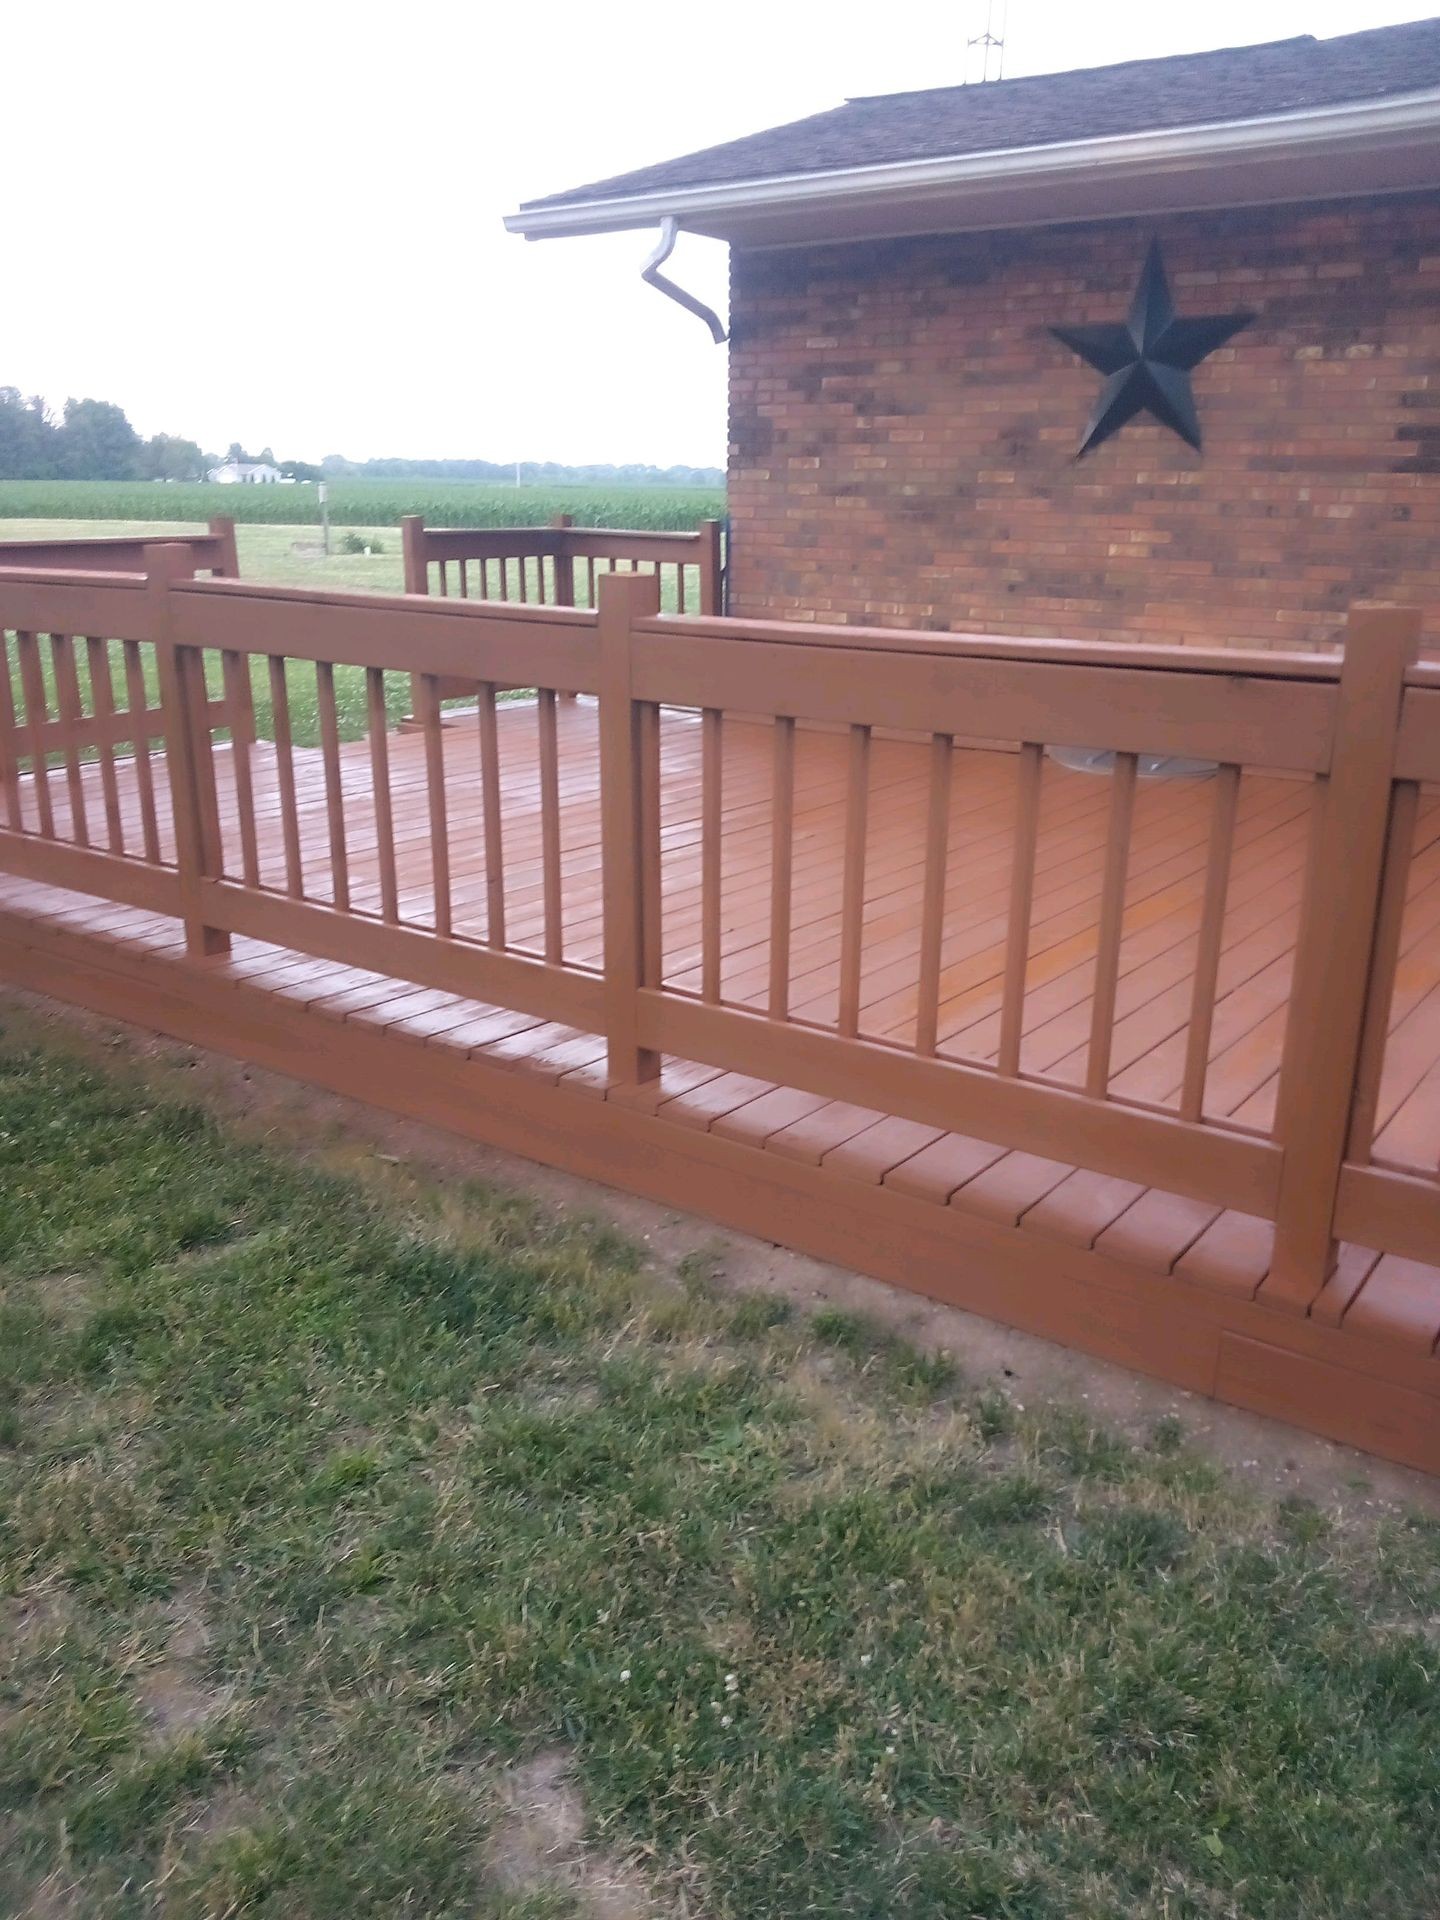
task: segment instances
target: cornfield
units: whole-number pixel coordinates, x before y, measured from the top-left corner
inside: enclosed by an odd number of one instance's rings
[[[329,483],[328,508],[332,524],[372,527],[395,526],[405,514],[420,514],[430,526],[505,526],[541,524],[562,512],[571,514],[577,526],[612,526],[649,530],[693,530],[703,519],[724,517],[724,491],[658,487],[519,487],[467,482],[337,480]],[[0,518],[202,522],[218,512],[250,524],[319,525],[320,509],[316,486],[306,483],[261,486],[132,482],[0,480]]]

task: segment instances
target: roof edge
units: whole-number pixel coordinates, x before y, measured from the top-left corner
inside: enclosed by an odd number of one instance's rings
[[[530,239],[556,238],[647,227],[668,216],[714,223],[726,216],[849,202],[857,204],[1016,182],[1091,175],[1098,184],[1157,169],[1198,171],[1215,161],[1228,163],[1314,149],[1332,152],[1428,130],[1440,137],[1440,87],[1405,94],[1263,116],[967,154],[751,179],[553,205],[536,204],[504,217],[506,230]]]

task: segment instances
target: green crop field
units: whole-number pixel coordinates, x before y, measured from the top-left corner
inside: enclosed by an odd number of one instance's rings
[[[652,530],[689,530],[705,519],[724,517],[724,490],[634,486],[514,487],[465,482],[337,480],[329,483],[329,518],[336,526],[397,527],[402,515],[421,514],[428,525],[493,527],[541,524],[564,511],[580,526],[612,526]],[[213,514],[228,514],[241,523],[319,526],[321,513],[316,486],[305,483],[264,486],[132,482],[0,480],[0,519],[204,522]]]

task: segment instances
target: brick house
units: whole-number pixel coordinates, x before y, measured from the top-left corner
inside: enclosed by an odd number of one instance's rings
[[[1350,602],[1371,597],[1440,606],[1440,19],[1419,24],[849,102],[831,112],[527,205],[506,224],[534,238],[661,225],[723,238],[731,244],[729,608],[742,616],[1038,635],[1296,646],[1332,641]],[[1054,332],[1123,322],[1154,242],[1179,316],[1245,318],[1188,373],[1200,448],[1147,405],[1076,457],[1106,375]]]

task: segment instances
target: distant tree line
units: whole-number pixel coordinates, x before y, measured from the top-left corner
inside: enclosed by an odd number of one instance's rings
[[[177,482],[203,480],[222,458],[183,436],[161,433],[144,440],[117,404],[91,398],[67,399],[58,417],[39,396],[24,396],[18,388],[0,386],[0,479],[56,479]],[[383,480],[417,478],[440,480],[514,482],[517,472],[529,484],[622,483],[632,485],[707,487],[724,484],[721,469],[706,467],[595,464],[571,466],[550,462],[497,462],[478,459],[440,460],[385,458],[356,462],[331,454],[319,464],[276,460],[271,447],[253,455],[232,441],[224,460],[277,466],[284,477],[303,482],[340,477]]]
[[[116,404],[89,398],[67,400],[58,418],[39,396],[25,396],[15,387],[0,387],[0,479],[194,480],[203,478],[214,461],[193,441],[163,432],[143,440]]]
[[[725,484],[721,468],[678,465],[663,468],[639,463],[570,465],[553,462],[517,461],[499,462],[481,459],[414,459],[387,457],[356,462],[332,453],[321,460],[322,477],[386,480],[410,478],[514,484],[517,474],[527,484],[551,485],[611,483],[641,486],[715,487]]]

